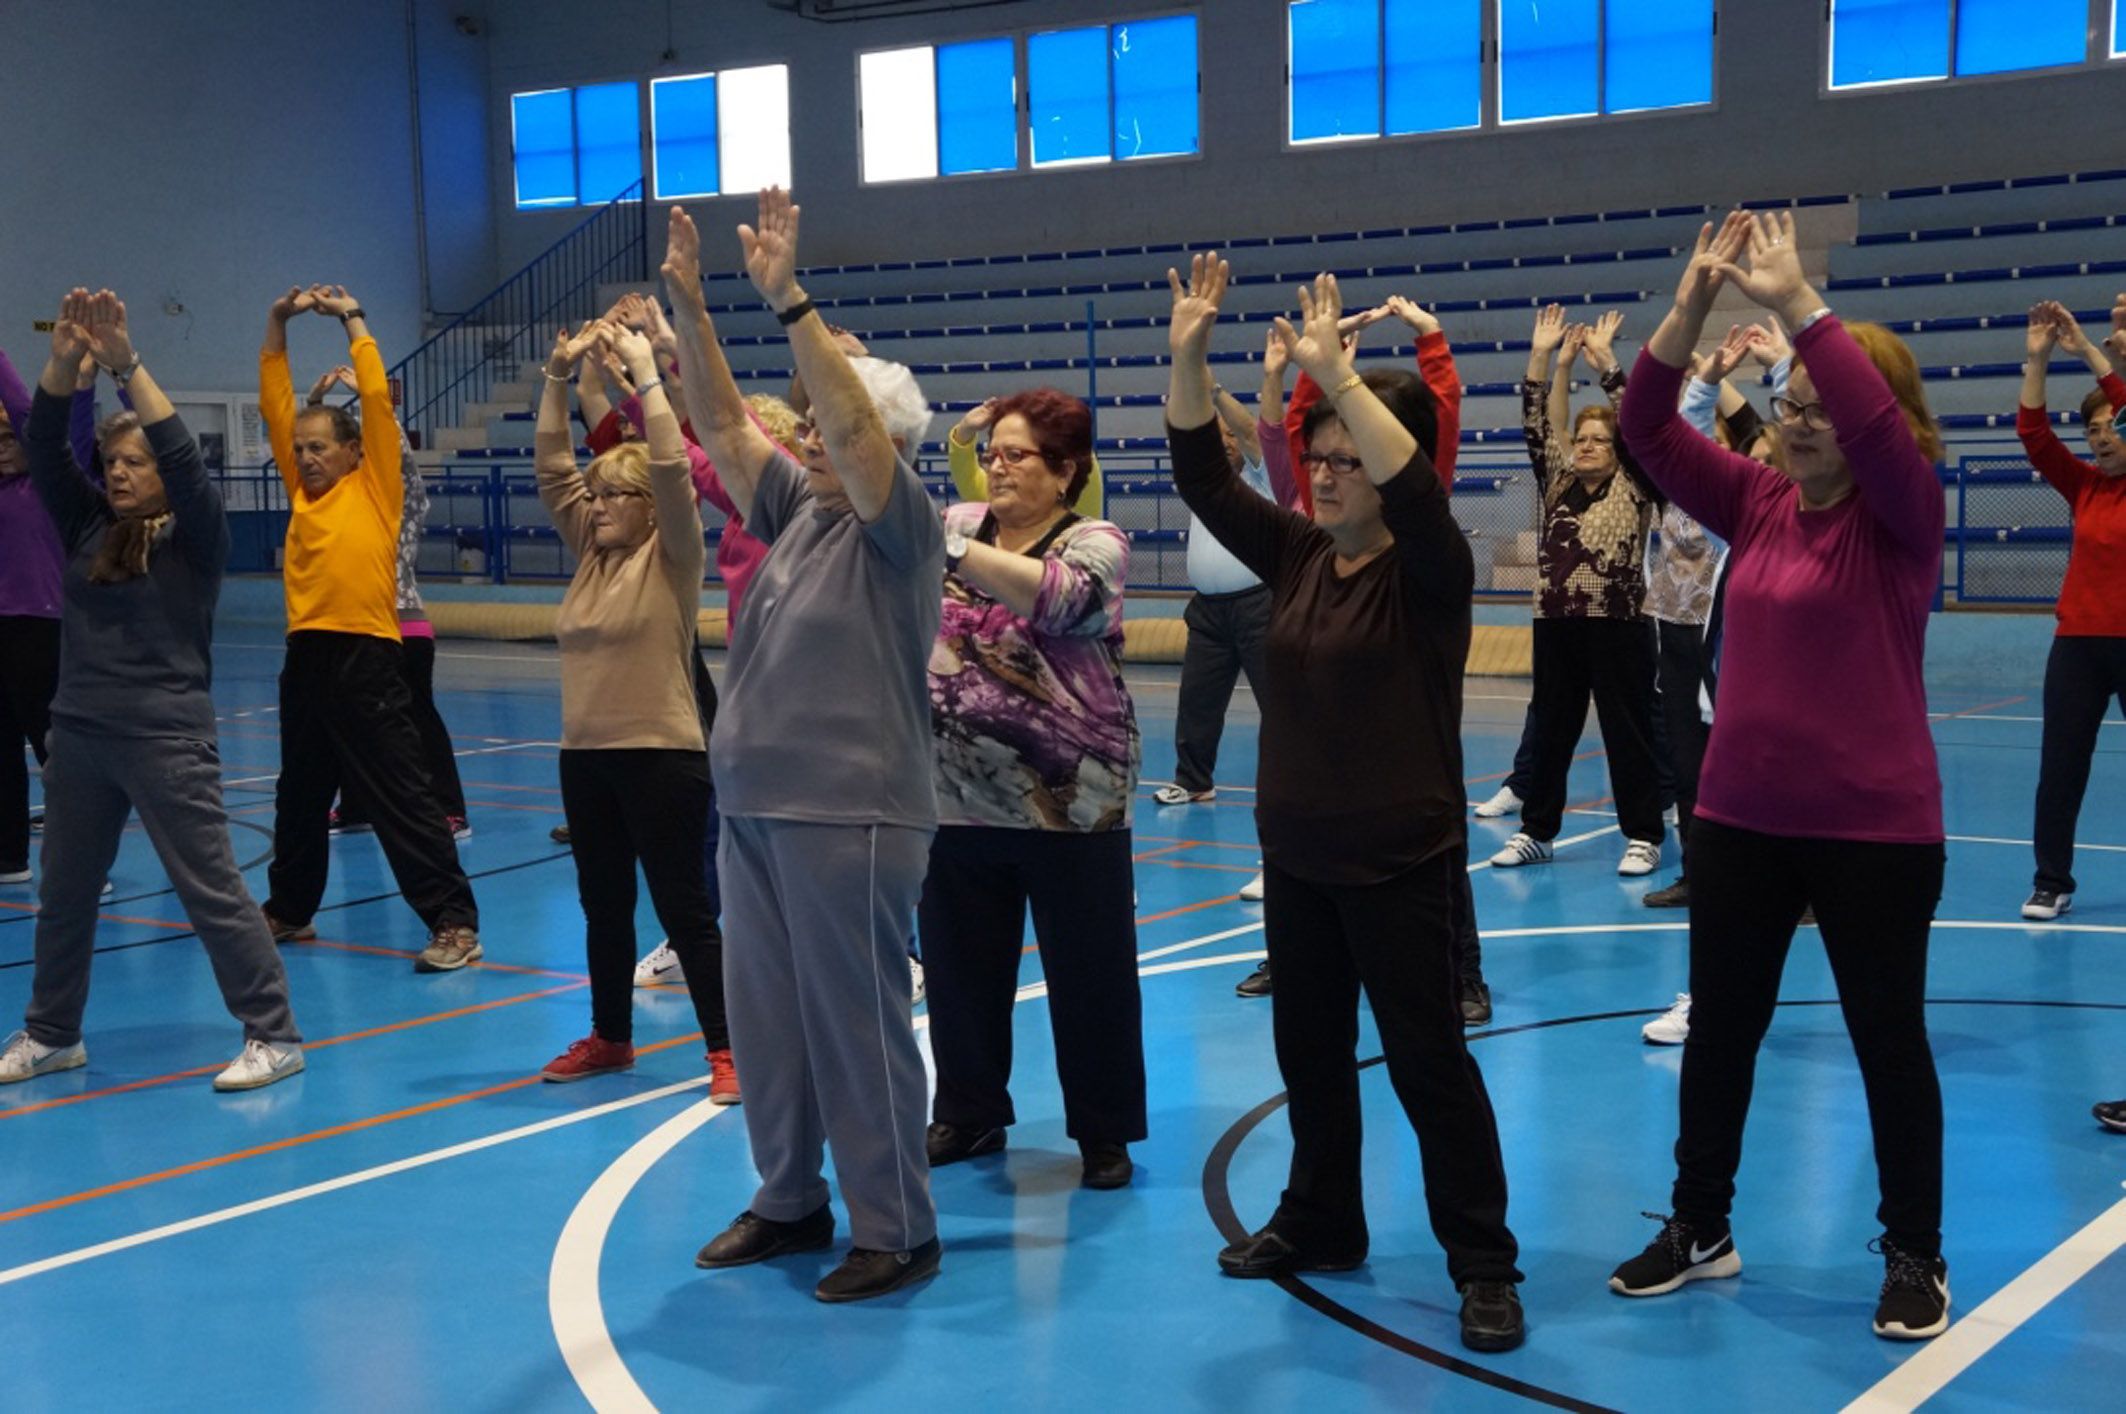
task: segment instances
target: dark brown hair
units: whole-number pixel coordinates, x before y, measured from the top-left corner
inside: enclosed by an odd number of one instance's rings
[[[1362,381],[1381,401],[1416,441],[1429,460],[1435,458],[1438,438],[1437,406],[1433,393],[1416,374],[1400,369],[1373,369],[1361,374]],[[1323,423],[1338,416],[1333,402],[1325,397],[1308,409],[1302,422],[1302,443],[1310,443],[1315,432]]]

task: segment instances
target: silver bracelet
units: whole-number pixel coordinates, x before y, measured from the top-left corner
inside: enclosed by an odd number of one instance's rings
[[[651,389],[663,387],[664,380],[660,377],[654,377],[634,386],[634,395],[638,400]]]
[[[1797,324],[1792,331],[1792,335],[1798,335],[1832,314],[1831,308],[1826,305],[1818,308]]]
[[[542,369],[543,376],[550,382],[566,386],[572,381],[567,375],[557,375],[546,369]]]

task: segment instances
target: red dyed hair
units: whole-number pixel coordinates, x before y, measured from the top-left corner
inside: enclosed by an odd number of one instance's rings
[[[1057,466],[1067,461],[1075,464],[1064,501],[1073,505],[1082,493],[1092,471],[1092,421],[1090,409],[1083,401],[1057,389],[1045,387],[1021,391],[998,400],[993,409],[992,429],[1013,414],[1024,419],[1043,458]]]

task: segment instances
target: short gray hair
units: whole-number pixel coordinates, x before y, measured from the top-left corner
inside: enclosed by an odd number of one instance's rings
[[[866,356],[849,358],[849,363],[865,387],[891,439],[901,446],[907,459],[914,462],[932,418],[932,410],[911,371],[903,364]]]

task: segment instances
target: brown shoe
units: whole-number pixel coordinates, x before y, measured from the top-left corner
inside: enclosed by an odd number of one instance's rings
[[[416,958],[414,966],[417,972],[442,972],[456,970],[480,959],[484,955],[477,932],[470,927],[454,926],[440,929],[432,936],[428,945]]]
[[[269,910],[261,906],[261,912],[273,941],[277,944],[289,941],[302,941],[313,940],[318,936],[313,924],[292,924],[276,918]]]

